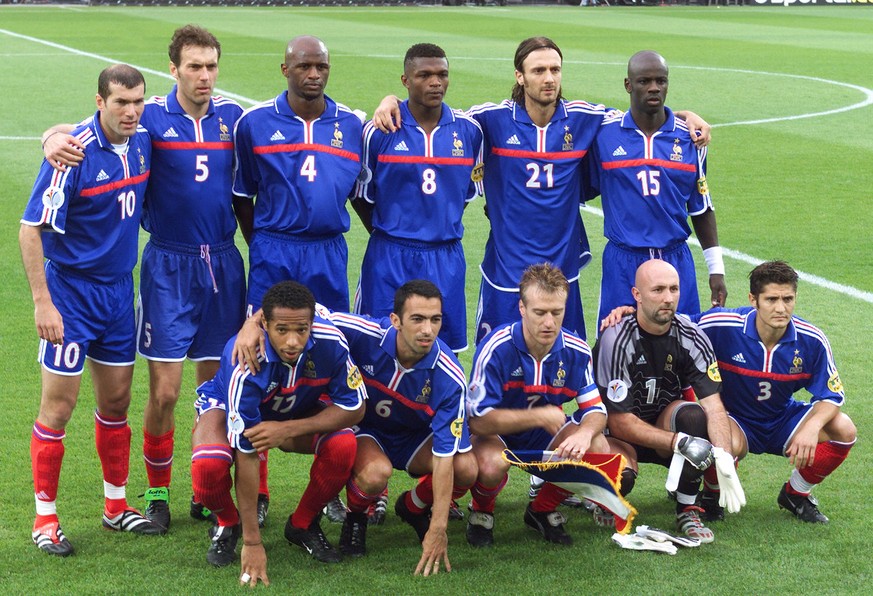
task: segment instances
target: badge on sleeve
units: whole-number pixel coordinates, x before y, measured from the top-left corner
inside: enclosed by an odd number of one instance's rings
[[[628,395],[628,386],[624,381],[616,379],[610,382],[607,386],[607,398],[611,401],[617,403],[625,400]]]
[[[471,180],[474,182],[479,182],[483,180],[484,176],[484,163],[478,163],[473,169],[471,173]]]
[[[463,425],[464,421],[462,418],[458,418],[451,422],[450,426],[451,434],[456,438],[461,438],[463,429]]]
[[[699,194],[704,195],[709,194],[707,181],[705,176],[701,176],[697,182],[697,187]]]
[[[42,201],[45,208],[51,210],[57,210],[64,204],[65,198],[63,190],[59,187],[55,186],[51,186],[45,190],[42,197]]]
[[[835,393],[843,393],[843,386],[839,374],[835,371],[833,375],[828,379],[827,385],[829,389]]]
[[[353,366],[350,370],[347,377],[347,384],[350,389],[356,390],[362,386],[363,382],[362,377],[360,372],[357,366]]]
[[[720,383],[722,380],[718,366],[717,362],[712,362],[714,363],[710,364],[707,370],[707,375],[713,382]]]

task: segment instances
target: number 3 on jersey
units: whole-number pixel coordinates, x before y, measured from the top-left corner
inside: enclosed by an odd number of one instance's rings
[[[304,160],[299,172],[301,177],[305,177],[310,182],[314,182],[317,175],[317,172],[315,164],[315,155],[308,155]]]

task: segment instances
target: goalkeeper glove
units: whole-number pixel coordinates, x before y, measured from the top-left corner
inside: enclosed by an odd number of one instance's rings
[[[720,447],[713,447],[712,450],[714,457],[720,492],[719,500],[719,504],[727,509],[731,513],[736,513],[746,504],[746,500],[744,492],[739,480],[733,456]]]
[[[674,453],[680,454],[694,467],[699,470],[706,470],[713,462],[713,445],[708,441],[698,437],[691,436],[685,433],[679,432],[674,443],[673,449]]]

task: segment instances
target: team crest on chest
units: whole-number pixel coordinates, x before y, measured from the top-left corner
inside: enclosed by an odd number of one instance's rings
[[[573,135],[569,131],[569,126],[564,126],[564,132],[562,150],[565,151],[569,151],[573,150],[574,145],[573,144]]]
[[[419,393],[415,399],[416,403],[428,403],[432,390],[430,383],[430,379],[427,379],[424,385]]]
[[[330,143],[332,147],[339,148],[343,148],[343,134],[341,130],[339,130],[339,126],[340,126],[338,122],[334,123],[335,129],[333,134],[333,138]]]
[[[311,358],[308,355],[304,364],[303,376],[307,378],[316,378],[317,374],[315,364]]]
[[[552,382],[552,386],[559,388],[564,387],[565,383],[566,371],[563,367],[563,361],[559,361],[558,368],[555,377]]]
[[[666,360],[664,368],[665,371],[672,371],[673,369],[673,358],[672,354],[668,354]]]
[[[456,157],[460,157],[464,156],[463,141],[458,138],[458,133],[453,131],[453,139],[452,143],[453,147],[452,151],[452,155]]]
[[[803,369],[803,361],[799,354],[799,350],[796,349],[794,352],[794,357],[792,361],[792,366],[789,370],[789,374],[797,374],[802,373]]]
[[[231,141],[231,136],[229,131],[229,127],[226,125],[221,117],[218,118],[219,126],[219,135],[220,141]]]
[[[669,158],[672,162],[673,161],[681,162],[683,158],[683,151],[680,145],[680,139],[674,139],[674,143],[672,148],[672,152]]]
[[[142,174],[146,171],[145,157],[139,148],[137,148],[138,159],[139,167],[139,173]]]

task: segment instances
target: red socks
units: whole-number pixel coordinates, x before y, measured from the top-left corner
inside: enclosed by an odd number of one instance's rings
[[[233,452],[229,446],[218,444],[204,444],[196,446],[193,450],[191,472],[195,500],[210,510],[216,515],[219,526],[232,526],[239,523],[239,515],[231,494],[232,480],[230,469],[233,462]]]
[[[95,439],[97,452],[101,463],[104,482],[105,511],[111,517],[124,511],[127,507],[125,491],[129,473],[129,464],[131,432],[126,416],[119,418],[111,418],[95,411]]]
[[[330,500],[336,496],[349,481],[356,454],[357,444],[354,434],[347,428],[319,438],[314,460],[310,470],[310,481],[305,490],[298,505],[291,518],[292,526],[301,529],[308,528],[317,515]]]
[[[168,487],[170,483],[173,459],[174,439],[174,428],[162,435],[156,437],[144,429],[143,453],[148,479],[149,487]]]
[[[46,523],[57,520],[55,505],[58,490],[59,478],[65,448],[63,442],[65,431],[52,429],[35,421],[33,426],[30,446],[34,491],[35,491],[37,515],[34,528],[40,527]]]
[[[477,481],[470,490],[472,497],[474,510],[489,513],[493,513],[496,499],[508,480],[508,475],[504,475],[503,479],[494,487],[486,487]]]

